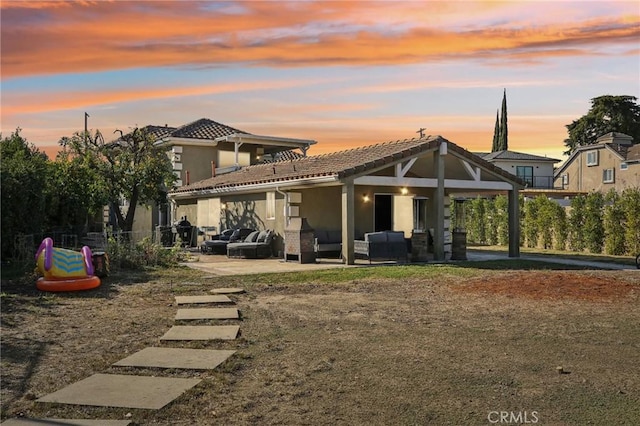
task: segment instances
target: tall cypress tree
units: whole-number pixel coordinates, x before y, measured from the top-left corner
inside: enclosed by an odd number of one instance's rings
[[[504,89],[502,104],[502,113],[500,123],[500,128],[498,146],[498,150],[508,150],[508,136],[507,113],[506,89]]]
[[[496,112],[496,118],[494,131],[492,148],[492,152],[500,151],[499,150],[499,142],[500,126],[498,110]]]

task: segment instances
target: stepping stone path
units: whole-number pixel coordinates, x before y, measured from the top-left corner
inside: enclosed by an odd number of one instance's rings
[[[218,303],[233,303],[233,301],[228,297],[224,295],[205,295],[203,296],[177,296],[175,297],[177,305],[188,304],[195,304]]]
[[[235,294],[244,293],[244,289],[240,288],[218,288],[210,290],[211,293],[216,294]]]
[[[162,336],[159,340],[235,340],[239,331],[239,326],[174,326]]]
[[[171,402],[187,390],[200,383],[201,379],[170,378],[127,375],[103,374],[96,374],[85,379],[70,385],[58,391],[38,399],[37,402],[45,402],[71,404],[98,406],[150,409],[159,409]]]
[[[235,308],[193,308],[189,309],[178,309],[175,320],[188,320],[211,319],[239,319],[239,311]]]
[[[146,367],[172,368],[179,369],[214,369],[236,352],[232,350],[210,350],[178,348],[168,348],[148,347],[128,357],[113,364],[115,366]]]
[[[193,379],[113,374],[95,374],[87,378],[38,399],[37,402],[147,409],[160,409],[174,400],[188,390],[200,383],[201,379]],[[113,364],[116,367],[162,368],[173,369],[214,369],[236,352],[232,350],[220,350],[155,347],[148,347]],[[197,326],[174,326],[161,337],[160,341],[179,340],[233,340],[237,337],[240,327],[236,325],[213,326],[209,325]],[[124,426],[132,423],[126,420],[58,419],[9,419],[1,424],[10,426],[51,425],[87,425]],[[178,309],[175,320],[213,319],[236,320],[240,318],[238,308],[189,308]],[[176,305],[234,303],[226,294],[239,294],[245,291],[240,288],[219,288],[211,290],[212,295],[190,296],[175,296]]]

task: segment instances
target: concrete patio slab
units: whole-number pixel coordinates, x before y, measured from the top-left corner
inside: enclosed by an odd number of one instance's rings
[[[231,340],[236,339],[240,326],[174,326],[164,334],[159,340]]]
[[[239,311],[235,308],[193,308],[189,309],[178,309],[174,320],[187,320],[210,319],[239,319]]]
[[[200,379],[169,378],[126,375],[102,374],[96,374],[85,379],[70,385],[60,390],[38,399],[37,402],[43,402],[97,406],[149,409],[160,409],[200,382]]]
[[[218,303],[233,303],[233,301],[224,295],[201,295],[197,296],[176,296],[175,298],[177,305],[186,304],[195,304]]]
[[[9,419],[1,423],[2,426],[64,426],[68,425],[87,426],[126,426],[132,423],[131,421],[125,420],[107,420],[85,419],[61,419],[47,418],[39,419],[22,418],[20,419]]]
[[[228,288],[218,288],[210,290],[211,293],[216,294],[236,294],[243,293],[246,291],[242,288],[232,287]]]
[[[214,369],[235,353],[233,350],[216,350],[172,348],[148,347],[128,357],[113,364],[115,366],[146,367],[172,368],[187,369],[202,369],[200,370]]]

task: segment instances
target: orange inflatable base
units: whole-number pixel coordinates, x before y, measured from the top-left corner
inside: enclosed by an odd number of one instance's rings
[[[75,291],[92,289],[100,286],[101,282],[97,275],[84,278],[67,279],[51,280],[47,280],[43,278],[39,278],[37,281],[36,286],[39,290],[43,291],[56,292]]]

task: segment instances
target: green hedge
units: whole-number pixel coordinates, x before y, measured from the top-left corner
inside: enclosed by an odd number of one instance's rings
[[[640,252],[640,188],[631,188],[618,193],[612,190],[606,194],[595,192],[574,197],[569,207],[564,208],[555,201],[544,196],[538,196],[532,199],[520,197],[521,227],[521,246],[582,252],[601,253],[612,255],[634,255]],[[504,245],[508,244],[508,203],[505,196],[500,195],[492,199],[478,198],[464,202],[468,243]]]

